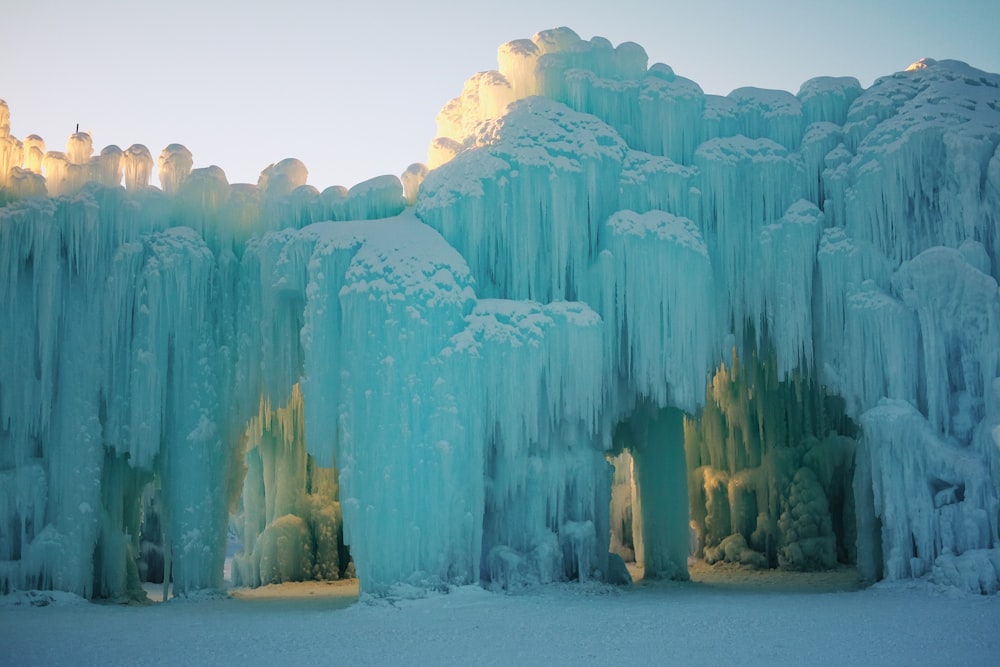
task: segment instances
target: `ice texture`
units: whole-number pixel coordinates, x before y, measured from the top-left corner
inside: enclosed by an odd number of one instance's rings
[[[800,570],[854,563],[868,580],[920,577],[984,594],[1000,587],[1000,77],[955,61],[924,61],[862,89],[853,77],[816,77],[793,93],[749,87],[711,96],[639,47],[557,28],[500,46],[497,71],[477,72],[441,110],[425,164],[356,184],[316,189],[299,159],[286,158],[264,168],[256,184],[231,184],[218,166],[196,167],[188,149],[174,143],[159,153],[160,188],[150,186],[153,156],[143,144],[94,152],[90,135],[76,132],[62,153],[9,135],[9,108],[0,102],[0,457],[0,592],[44,587],[109,599],[142,595],[141,580],[161,581],[178,596],[221,586],[229,539],[233,539],[232,581],[240,586],[356,575],[371,594],[477,583],[504,590],[566,579],[626,582],[622,561],[636,561],[649,577],[687,578],[687,557]]]

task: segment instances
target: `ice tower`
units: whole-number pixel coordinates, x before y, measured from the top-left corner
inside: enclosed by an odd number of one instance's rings
[[[228,537],[239,541],[230,577],[241,585],[356,575],[369,593],[476,583],[502,589],[566,579],[622,579],[622,560],[635,560],[649,577],[686,578],[688,556],[760,567],[815,569],[855,562],[867,580],[922,577],[974,591],[997,592],[1000,567],[1000,78],[955,61],[922,61],[863,90],[854,78],[819,77],[795,93],[749,88],[714,97],[629,42],[616,46],[560,27],[500,46],[497,71],[474,74],[440,113],[427,164],[347,187],[313,188],[303,163],[289,158],[266,167],[257,184],[230,184],[219,167],[197,167],[189,149],[173,143],[158,155],[159,188],[149,186],[153,157],[143,145],[94,151],[89,134],[73,134],[65,153],[47,152],[40,137],[12,138],[7,105],[0,103],[0,371],[0,589],[57,588],[96,598],[141,594],[140,580],[166,581],[177,595],[222,586]]]

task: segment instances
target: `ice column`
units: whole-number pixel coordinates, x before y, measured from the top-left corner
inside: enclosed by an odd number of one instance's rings
[[[153,164],[152,157],[147,147],[140,144],[134,144],[124,151],[122,162],[125,178],[125,186],[127,190],[135,190],[147,187],[149,183]]]
[[[605,437],[598,423],[604,371],[600,359],[602,332],[600,317],[584,304],[563,302],[546,305],[502,300],[481,300],[468,319],[468,327],[454,337],[454,357],[467,366],[471,384],[482,389],[468,407],[472,414],[481,415],[471,441],[484,443],[485,496],[482,577],[496,587],[508,588],[573,578],[583,580],[604,576],[607,566],[611,470],[603,455]]]
[[[742,135],[730,138],[712,139],[699,146],[695,154],[695,164],[701,172],[701,189],[703,197],[701,230],[709,246],[721,295],[729,307],[729,318],[739,338],[746,322],[755,320],[758,313],[762,312],[761,273],[762,267],[754,261],[759,247],[761,230],[767,225],[777,222],[802,190],[802,159],[769,139],[748,139]]]
[[[687,471],[685,461],[683,413],[675,408],[651,409],[636,410],[627,424],[620,428],[616,436],[621,445],[629,448],[635,461],[636,486],[641,508],[643,554],[635,558],[644,564],[644,577],[687,580],[687,559],[690,547],[687,488]]]
[[[175,194],[190,172],[193,166],[193,158],[191,152],[181,144],[170,144],[162,150],[158,158],[158,172],[162,191],[168,194]]]
[[[118,146],[110,145],[101,150],[99,156],[92,158],[90,164],[91,168],[90,179],[105,186],[113,187],[121,185],[123,173],[123,152]]]

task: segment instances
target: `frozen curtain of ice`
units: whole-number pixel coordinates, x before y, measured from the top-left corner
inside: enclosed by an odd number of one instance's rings
[[[228,532],[241,538],[231,577],[244,585],[357,573],[366,592],[484,581],[500,588],[570,578],[617,578],[623,556],[644,563],[647,576],[684,577],[691,550],[708,559],[805,569],[855,561],[867,579],[921,577],[985,593],[998,590],[1000,532],[1000,78],[955,61],[922,61],[863,90],[854,78],[816,78],[792,93],[749,88],[714,97],[661,63],[649,66],[642,46],[581,37],[563,27],[500,46],[498,71],[477,73],[441,111],[427,166],[322,193],[307,185],[305,166],[290,158],[265,169],[256,185],[229,184],[219,167],[197,168],[185,146],[170,145],[158,156],[159,189],[148,186],[154,159],[143,145],[94,151],[89,134],[72,134],[65,153],[46,150],[40,137],[12,138],[6,105],[0,103],[0,574],[0,591],[46,586],[92,596],[126,596],[158,571],[181,593],[222,586]]]

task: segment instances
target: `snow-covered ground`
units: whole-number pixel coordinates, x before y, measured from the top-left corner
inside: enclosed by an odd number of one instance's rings
[[[14,603],[31,599],[25,594],[0,597],[0,665],[205,665],[412,664],[430,665],[631,664],[964,665],[995,664],[1000,651],[1000,597],[967,595],[912,582],[859,590],[853,570],[805,575],[760,573],[735,568],[693,566],[691,583],[641,583],[624,589],[595,584],[555,584],[514,595],[497,594],[469,586],[419,599],[364,599],[355,603],[356,582],[271,586],[226,597],[178,600],[138,607],[88,603],[66,593],[40,593],[33,599],[55,601],[41,607]]]

